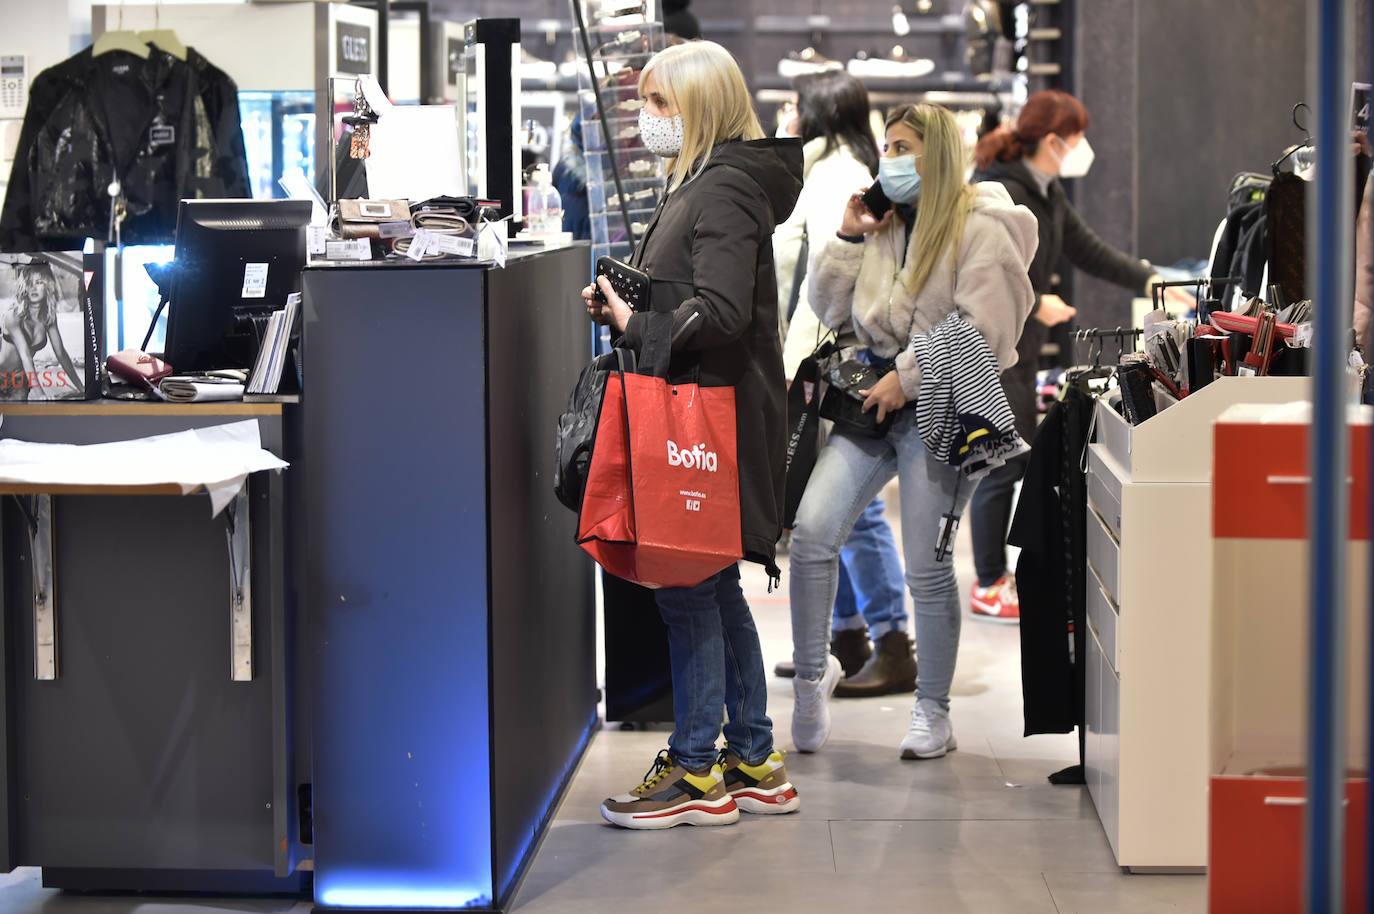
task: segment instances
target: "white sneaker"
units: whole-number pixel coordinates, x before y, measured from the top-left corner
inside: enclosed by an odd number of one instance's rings
[[[820,680],[809,680],[798,677],[793,679],[794,695],[794,710],[792,720],[792,734],[795,747],[800,752],[808,753],[816,751],[824,745],[828,738],[831,724],[827,704],[843,675],[841,664],[834,655],[827,655],[827,667]]]
[[[931,759],[941,757],[957,748],[957,743],[953,734],[948,712],[932,699],[918,699],[911,713],[911,725],[900,745],[900,757],[904,759]]]

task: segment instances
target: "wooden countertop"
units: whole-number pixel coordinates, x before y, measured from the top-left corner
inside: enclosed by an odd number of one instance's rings
[[[177,403],[153,401],[108,399],[85,401],[0,402],[0,415],[65,416],[281,416],[285,404],[298,402],[298,398],[284,397],[270,402],[247,402],[235,401],[192,403]]]

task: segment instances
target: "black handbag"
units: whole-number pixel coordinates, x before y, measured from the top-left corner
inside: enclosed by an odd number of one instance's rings
[[[575,512],[580,511],[608,375],[614,372],[636,372],[636,359],[633,351],[617,348],[592,360],[582,371],[569,399],[566,411],[560,415],[556,431],[554,481],[554,491],[560,502]]]
[[[877,439],[885,437],[896,415],[890,410],[880,423],[877,418],[877,407],[863,411],[864,396],[858,391],[871,389],[883,375],[887,374],[893,367],[891,362],[875,366],[854,358],[843,361],[828,373],[829,388],[820,404],[819,415],[835,423],[836,429],[850,434]]]
[[[787,402],[788,436],[786,455],[786,478],[784,507],[782,524],[784,529],[791,529],[804,492],[818,455],[821,392],[822,388],[819,363],[834,350],[833,343],[827,341],[801,361],[788,389]]]

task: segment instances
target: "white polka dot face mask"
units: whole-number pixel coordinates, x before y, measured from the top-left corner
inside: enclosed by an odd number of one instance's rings
[[[655,115],[642,108],[639,113],[639,129],[642,142],[649,151],[666,158],[676,157],[681,151],[684,135],[683,122],[680,113],[670,118]]]

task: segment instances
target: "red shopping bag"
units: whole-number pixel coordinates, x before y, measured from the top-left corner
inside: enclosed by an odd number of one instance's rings
[[[608,377],[579,518],[577,541],[607,572],[649,588],[695,586],[742,558],[734,388],[673,385],[658,377],[616,372]]]

